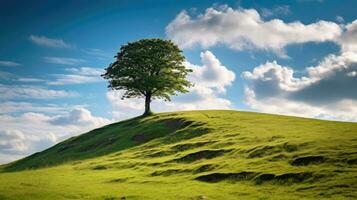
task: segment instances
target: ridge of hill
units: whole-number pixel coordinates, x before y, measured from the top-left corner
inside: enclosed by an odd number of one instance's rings
[[[48,149],[4,166],[0,170],[0,199],[238,199],[357,199],[357,123],[339,122],[247,112],[212,110],[163,113],[147,117],[139,117],[112,124],[66,140]]]

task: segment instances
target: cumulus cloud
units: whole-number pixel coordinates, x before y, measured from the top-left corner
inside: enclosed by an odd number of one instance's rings
[[[341,48],[340,52],[326,56],[318,65],[305,68],[306,76],[296,76],[294,68],[280,65],[275,61],[262,64],[251,71],[243,72],[242,77],[247,81],[246,96],[247,103],[253,108],[261,111],[285,114],[343,120],[356,120],[356,114],[357,88],[352,86],[357,85],[357,20],[346,24],[338,24],[327,21],[319,21],[309,24],[304,24],[299,21],[288,23],[278,19],[266,20],[254,9],[235,9],[225,6],[208,8],[204,13],[194,17],[183,11],[165,28],[168,36],[182,47],[187,48],[197,45],[206,48],[222,44],[236,50],[257,49],[271,51],[285,57],[284,48],[289,45],[310,42],[323,42],[330,41],[338,44]],[[201,57],[206,57],[202,67],[196,67],[195,73],[191,77],[198,76],[193,79],[202,84],[203,91],[214,90],[215,95],[224,89],[235,77],[216,66],[221,65],[207,52],[202,53]],[[273,16],[273,10],[265,10],[264,17]],[[219,82],[208,80],[211,76]],[[337,20],[342,23],[342,18],[338,16]],[[198,94],[190,99],[200,98]],[[204,70],[209,69],[209,74]]]
[[[287,23],[279,19],[274,19],[265,21],[255,9],[233,9],[227,6],[221,6],[217,8],[212,7],[207,9],[204,13],[192,18],[186,11],[180,12],[176,17],[166,28],[167,36],[184,48],[192,47],[198,45],[206,48],[217,45],[222,44],[236,50],[254,49],[269,50],[274,52],[281,56],[286,56],[284,50],[287,45],[304,43],[309,42],[319,42],[334,41],[342,32],[341,27],[335,23],[322,20],[311,24],[304,24],[298,21]]]
[[[4,131],[0,131],[0,151],[6,153],[14,153],[12,152],[19,153],[25,151],[27,148],[24,141],[25,137],[23,133],[21,131],[15,130],[2,130]]]
[[[57,116],[49,120],[49,123],[55,125],[61,125],[59,126],[66,125],[90,125],[94,127],[97,127],[103,124],[105,124],[109,123],[109,122],[106,118],[96,117],[92,116],[91,112],[88,110],[84,108],[78,108],[71,111],[67,114],[61,116]]]
[[[235,79],[235,74],[226,67],[224,67],[211,51],[201,52],[201,59],[202,65],[196,65],[186,62],[187,67],[193,70],[193,71],[188,78],[194,85],[194,87],[190,88],[188,93],[173,97],[171,102],[167,102],[160,100],[154,100],[152,103],[152,107],[154,111],[159,112],[168,111],[189,110],[212,109],[228,109],[232,108],[232,103],[223,96],[227,86],[230,86]],[[121,100],[124,91],[109,91],[107,94],[107,98],[113,107],[113,114],[116,119],[121,119],[134,116],[143,113],[144,104],[143,99],[127,99]]]
[[[337,42],[341,45],[342,51],[352,51],[357,52],[357,20],[354,20],[354,21],[346,25],[345,24],[344,31],[338,39],[337,37]]]
[[[1,157],[0,162],[5,163],[47,148],[54,144],[72,136],[79,134],[110,123],[112,121],[105,118],[93,116],[90,111],[82,107],[83,108],[75,108],[72,110],[68,110],[60,114],[48,115],[38,112],[26,112],[20,115],[0,114],[0,122],[2,125],[0,128],[0,155]]]
[[[213,54],[213,53],[209,51],[205,51],[200,54],[201,59],[203,66],[194,65],[188,62],[186,64],[187,67],[193,70],[193,73],[190,74],[189,79],[196,84],[207,87],[211,88],[215,88],[223,92],[225,91],[225,87],[231,85],[235,78],[234,72],[229,70],[224,66],[220,62]]]
[[[20,66],[21,64],[16,62],[10,61],[2,61],[4,60],[0,61],[0,66],[10,66],[8,67]]]
[[[53,64],[68,65],[73,65],[80,64],[86,61],[82,59],[73,58],[61,57],[45,57],[43,58],[45,62]]]
[[[306,68],[307,76],[300,77],[296,77],[292,68],[280,65],[276,62],[268,62],[257,67],[250,72],[243,72],[242,77],[247,80],[246,97],[246,102],[253,108],[261,111],[274,113],[331,119],[351,121],[357,121],[357,88],[353,86],[357,85],[357,80],[355,76],[357,68],[357,52],[342,52],[341,55],[330,55],[324,58],[318,65]]]
[[[70,48],[73,46],[69,44],[64,42],[62,39],[57,39],[49,38],[45,36],[41,36],[31,35],[29,36],[29,40],[33,43],[37,45],[48,47],[59,48]]]
[[[1,94],[0,99],[52,99],[57,98],[74,97],[79,95],[78,93],[70,91],[60,90],[55,90],[49,89],[42,87],[37,86],[19,85],[8,85],[0,84],[0,92]]]

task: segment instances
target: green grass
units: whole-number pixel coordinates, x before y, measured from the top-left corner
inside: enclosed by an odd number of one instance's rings
[[[125,199],[196,199],[255,199],[259,200],[270,199],[357,199],[357,124],[264,114],[230,111],[191,111],[187,112],[163,113],[143,118],[136,118],[106,126],[67,140],[51,148],[0,168],[0,199]]]

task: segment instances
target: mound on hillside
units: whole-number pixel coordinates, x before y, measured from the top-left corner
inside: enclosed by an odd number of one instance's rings
[[[163,113],[144,118],[140,117],[112,124],[69,139],[48,149],[2,167],[0,175],[0,199],[208,199],[357,199],[357,124],[245,112],[229,111],[191,111],[188,112]]]

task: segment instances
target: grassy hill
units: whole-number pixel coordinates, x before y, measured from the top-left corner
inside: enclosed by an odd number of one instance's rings
[[[357,124],[244,112],[228,111],[193,111],[187,112],[163,113],[144,118],[136,118],[109,125],[69,139],[46,150],[10,164],[0,167],[0,199],[131,199],[202,199],[261,199],[357,199]]]

